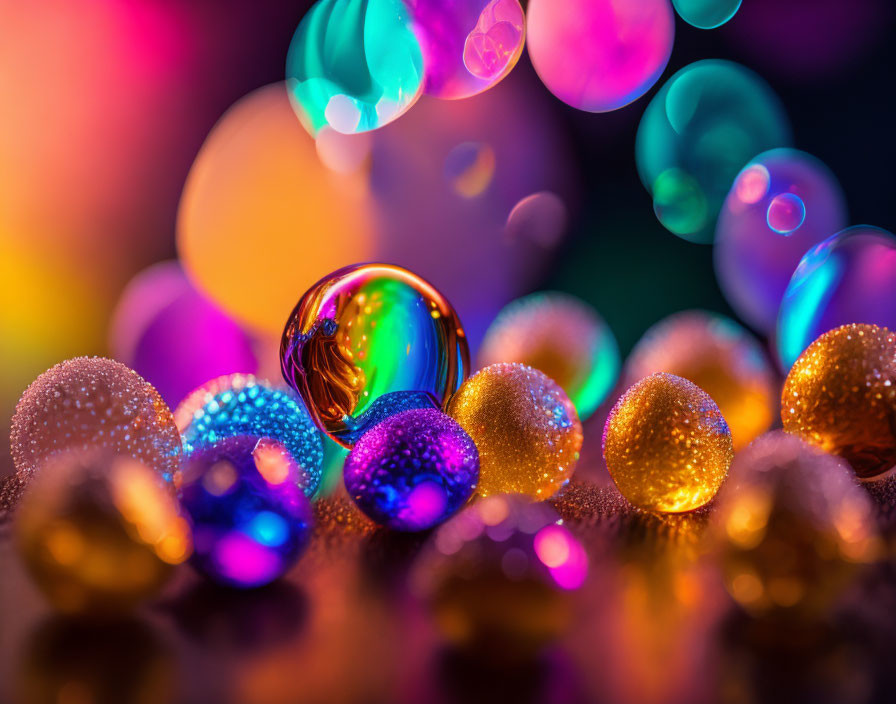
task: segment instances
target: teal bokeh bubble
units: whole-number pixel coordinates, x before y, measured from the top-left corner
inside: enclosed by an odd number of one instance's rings
[[[742,0],[671,0],[675,10],[684,21],[693,26],[702,29],[714,29],[726,23],[735,15],[742,4]]]
[[[422,51],[413,29],[407,8],[402,0],[318,0],[302,20],[292,40],[287,57],[287,81],[293,106],[306,128],[315,136],[324,125],[348,134],[372,130],[392,121],[412,106],[422,91],[424,77]]]
[[[636,160],[640,178],[654,199],[654,209],[661,223],[674,234],[693,242],[708,243],[712,241],[716,218],[734,179],[750,158],[765,150],[790,144],[790,126],[780,101],[767,84],[755,73],[735,63],[721,60],[703,60],[686,66],[671,77],[650,102],[641,120],[636,139]]]

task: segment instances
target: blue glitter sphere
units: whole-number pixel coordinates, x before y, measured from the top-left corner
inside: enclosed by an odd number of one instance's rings
[[[297,480],[307,496],[311,497],[318,491],[322,477],[323,447],[319,433],[298,396],[290,390],[274,388],[250,375],[236,374],[214,379],[192,393],[177,407],[175,419],[182,436],[185,454],[210,446],[225,438],[243,435],[271,438],[283,444],[300,468]]]
[[[312,509],[309,501],[296,482],[300,468],[283,445],[269,438],[238,436],[224,439],[208,447],[198,449],[185,459],[182,469],[182,482],[179,492],[182,505],[192,525],[194,552],[191,562],[201,572],[217,582],[244,588],[261,586],[279,577],[295,563],[308,545],[312,528]]]
[[[344,480],[348,493],[362,511],[379,524],[401,531],[420,531],[441,523],[459,510],[475,491],[479,475],[479,458],[475,444],[466,432],[451,418],[436,409],[416,409],[401,412],[382,421],[359,439],[345,463]]]

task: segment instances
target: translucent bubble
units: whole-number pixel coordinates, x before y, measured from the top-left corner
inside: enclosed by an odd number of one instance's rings
[[[341,174],[350,174],[356,172],[369,161],[371,144],[370,135],[366,133],[348,135],[340,133],[329,127],[323,127],[317,134],[315,141],[316,150],[321,162],[331,170]]]
[[[563,293],[549,292],[533,294],[514,301],[502,310],[489,328],[479,351],[477,360],[480,368],[499,362],[521,363],[539,369],[561,386],[575,406],[581,420],[587,419],[606,397],[617,380],[620,364],[618,347],[613,333],[595,310],[579,299]]]
[[[806,348],[823,333],[848,323],[867,323],[896,330],[896,238],[888,230],[862,225],[848,228],[828,238],[808,251],[799,263],[785,292],[778,317],[776,346],[782,369],[789,369]]]
[[[573,107],[591,112],[605,112],[617,109],[639,98],[659,79],[670,57],[674,36],[674,15],[668,0],[631,0],[624,2],[609,0],[570,0],[560,3],[549,0],[531,0],[527,12],[528,50],[537,73],[549,90],[560,99]]]
[[[525,197],[515,205],[508,216],[504,231],[506,239],[512,242],[525,241],[533,242],[545,249],[550,250],[557,246],[565,235],[569,216],[564,202],[560,197],[549,191],[542,191]]]
[[[407,0],[423,53],[426,80],[424,89],[427,94],[442,98],[465,98],[487,89],[505,77],[516,64],[522,53],[525,39],[525,16],[518,0]]]
[[[684,21],[700,29],[714,29],[728,22],[737,12],[743,0],[671,0],[678,14]]]
[[[408,10],[402,0],[318,0],[304,16],[290,44],[286,72],[290,95],[297,114],[312,136],[325,126],[346,134],[372,130],[394,120],[411,107],[422,91],[424,76],[421,49],[412,27]]]
[[[641,181],[654,198],[654,208],[661,223],[672,232],[687,240],[704,243],[712,242],[716,218],[734,179],[750,158],[765,150],[790,144],[790,128],[778,98],[760,77],[738,64],[720,60],[704,60],[686,66],[669,79],[651,101],[643,115],[636,138],[636,160]]]
[[[467,198],[473,198],[482,194],[490,185],[494,176],[496,164],[494,150],[486,143],[466,142],[460,144],[449,152],[445,161],[445,177],[457,194]]]
[[[469,373],[469,356],[466,338],[452,306],[424,280],[399,267],[381,264],[352,265],[329,275],[304,294],[287,322],[281,342],[281,364],[285,380],[300,394],[318,426],[339,443],[349,447],[371,426],[394,412],[420,406],[440,406],[446,403]]]
[[[720,212],[716,232],[714,255],[716,276],[723,294],[740,317],[756,328],[768,333],[773,330],[784,291],[800,259],[809,248],[842,229],[846,224],[846,206],[842,191],[835,177],[823,163],[807,153],[792,149],[774,149],[756,156],[737,176]]]

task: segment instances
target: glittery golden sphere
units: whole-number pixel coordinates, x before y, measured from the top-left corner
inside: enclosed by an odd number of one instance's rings
[[[872,502],[842,459],[826,453],[795,436],[777,430],[760,437],[735,458],[727,484],[720,494],[713,526],[726,586],[732,597],[754,615],[806,619],[822,617],[856,574],[858,565],[874,560],[881,546],[877,533]]]
[[[875,477],[896,466],[896,335],[885,328],[866,324],[848,324],[830,331],[820,336],[800,355],[787,376],[782,396],[782,418],[784,430],[846,459],[861,479]]]
[[[583,441],[582,427],[573,404],[559,386],[543,373],[525,365],[514,363],[498,363],[484,368],[465,382],[449,403],[448,412],[473,439],[479,452],[480,464],[480,478],[477,493],[481,496],[503,493],[524,494],[540,500],[549,498],[567,483],[573,473]]]
[[[27,479],[32,476],[44,460],[61,451],[70,450],[88,451],[96,448],[137,459],[158,472],[170,482],[176,478],[181,458],[181,439],[172,413],[154,387],[126,366],[113,360],[95,357],[81,357],[62,362],[40,375],[26,390],[19,401],[12,422],[10,445],[17,471]]]
[[[725,478],[733,456],[731,433],[716,403],[702,390],[690,381],[667,373],[658,373],[644,378],[629,389],[618,401],[608,417],[603,436],[603,450],[607,468],[618,489],[633,505],[646,510],[675,513],[697,509],[712,499]]]
[[[172,565],[185,561],[192,550],[188,523],[180,514],[176,500],[161,477],[143,464],[131,458],[98,453],[70,453],[62,454],[46,462],[22,498],[17,511],[15,529],[19,552],[32,577],[56,608],[63,612],[121,611],[156,593],[171,574]]]

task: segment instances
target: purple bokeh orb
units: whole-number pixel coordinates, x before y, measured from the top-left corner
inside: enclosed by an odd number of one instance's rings
[[[361,437],[345,462],[344,479],[348,493],[361,510],[377,523],[399,531],[421,531],[439,524],[457,512],[473,494],[479,478],[479,456],[474,442],[454,419],[435,409],[414,409],[392,416],[375,426]]]
[[[192,527],[195,549],[191,562],[196,569],[214,581],[235,587],[248,588],[268,584],[283,574],[297,561],[308,545],[312,528],[312,508],[298,482],[300,468],[285,448],[274,440],[249,436],[235,436],[195,451],[184,461],[179,495]]]

